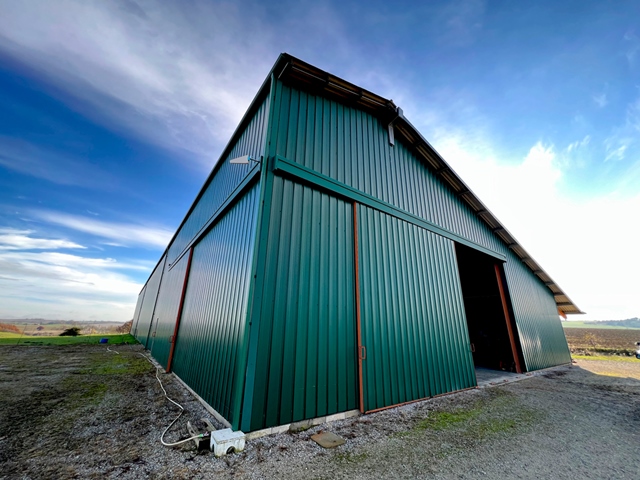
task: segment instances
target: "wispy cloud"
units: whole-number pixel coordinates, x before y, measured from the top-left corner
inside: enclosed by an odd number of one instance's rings
[[[592,96],[593,101],[595,102],[598,107],[602,108],[608,105],[609,101],[608,103],[606,92],[601,94]]]
[[[626,48],[625,53],[629,66],[633,68],[637,65],[637,59],[640,52],[640,39],[634,30],[630,30],[625,33],[623,38],[625,42],[625,46]]]
[[[613,128],[611,134],[603,141],[606,151],[605,161],[613,160],[618,161],[624,160],[630,149],[638,144],[638,137],[640,133],[640,96],[633,101],[629,102],[626,107],[625,113],[621,123]]]
[[[442,10],[439,14],[440,19],[443,27],[440,32],[441,38],[444,43],[454,46],[466,46],[474,42],[482,27],[484,14],[486,9],[486,3],[482,0],[457,0],[448,3],[448,7]]]
[[[228,138],[274,59],[274,54],[265,55],[264,24],[258,14],[248,17],[233,4],[193,2],[186,9],[182,3],[121,1],[107,2],[64,1],[53,3],[4,3],[0,17],[0,50],[45,74],[63,90],[93,107],[84,109],[85,113],[107,118],[115,128],[132,131],[153,143],[190,152],[210,162],[212,147]]]
[[[93,218],[45,210],[36,210],[31,213],[40,220],[52,224],[59,225],[77,231],[89,234],[104,239],[110,240],[112,245],[125,246],[138,245],[153,248],[165,248],[174,233],[170,230],[162,227],[137,224],[102,221]]]
[[[582,140],[576,141],[569,144],[566,149],[566,152],[569,153],[585,147],[589,145],[591,139],[590,135],[586,135]]]
[[[132,305],[141,285],[117,270],[145,270],[150,271],[150,267],[139,264],[124,264],[109,258],[91,258],[53,252],[0,252],[0,271],[4,272],[0,280],[0,316],[18,316],[48,318],[63,318],[81,320],[103,320],[126,321],[132,314]]]
[[[85,256],[57,251],[63,249],[81,249],[84,255],[84,247],[68,240],[37,237],[33,231],[5,228],[0,231],[0,317],[22,316],[44,318],[61,318],[83,320],[102,320],[125,321],[130,318],[135,298],[142,286],[131,277],[151,272],[152,264],[142,261],[121,261],[108,257]]]
[[[241,3],[194,0],[186,7],[183,2],[117,0],[108,2],[65,0],[61,2],[4,2],[0,16],[0,52],[12,57],[44,76],[67,96],[75,97],[72,107],[109,127],[160,146],[184,153],[186,157],[209,169],[245,111],[279,53],[288,51],[322,67],[345,76],[369,89],[391,84],[380,74],[372,76],[372,59],[363,52],[341,10],[333,5],[313,2],[267,7],[253,0]],[[476,0],[465,1],[444,15],[457,41],[468,36],[469,28],[473,29],[482,4]]]
[[[107,189],[116,184],[113,175],[101,168],[88,162],[84,159],[76,158],[67,154],[62,154],[42,148],[20,139],[0,135],[0,166],[4,167],[22,174],[39,178],[61,185],[68,185]]]
[[[69,249],[85,249],[86,247],[71,241],[65,239],[47,238],[37,238],[32,236],[35,232],[32,230],[23,230],[8,228],[0,228],[0,251],[5,250],[46,250]]]

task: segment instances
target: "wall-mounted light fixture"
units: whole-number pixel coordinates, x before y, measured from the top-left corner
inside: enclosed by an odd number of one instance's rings
[[[250,155],[244,155],[246,156],[237,157],[230,160],[229,161],[230,164],[249,164],[250,160],[252,162],[260,163],[261,161],[262,160],[255,159],[249,156]]]

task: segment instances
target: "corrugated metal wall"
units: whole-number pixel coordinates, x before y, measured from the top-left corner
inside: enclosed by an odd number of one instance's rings
[[[355,313],[353,216],[351,204],[277,176],[273,181],[269,233],[263,289],[251,424],[252,430],[330,414],[357,408]]]
[[[266,124],[269,110],[267,97],[257,111],[227,156],[221,160],[215,174],[179,231],[169,249],[168,262],[172,264],[220,207],[256,164],[251,162],[247,165],[230,164],[227,160],[244,155],[250,155],[258,160],[264,153]]]
[[[207,402],[228,420],[233,422],[232,405],[237,386],[235,382],[237,356],[244,333],[247,310],[247,300],[258,208],[259,185],[254,185],[196,245],[194,249],[181,320],[176,342],[172,370]]]
[[[185,275],[189,257],[188,255],[184,255],[171,269],[167,265],[160,288],[156,305],[154,317],[155,321],[154,324],[152,337],[148,342],[148,347],[156,361],[166,369],[171,345],[171,338],[174,333],[182,290],[185,279]]]
[[[546,287],[537,279],[490,229],[487,225],[397,139],[393,147],[389,146],[387,128],[369,114],[314,95],[296,90],[276,81],[277,103],[275,109],[280,111],[277,145],[278,154],[447,229],[477,244],[506,256],[508,264],[516,263],[523,268],[506,268],[506,280],[511,289],[515,317],[523,342],[523,349],[557,350],[557,343],[565,343],[553,297],[545,293]],[[565,355],[548,355],[543,361],[532,360],[538,355],[532,351],[525,355],[527,369],[531,370],[565,362]],[[550,317],[551,310],[556,312]]]
[[[359,238],[362,344],[366,349],[366,358],[363,362],[364,406],[366,411],[474,386],[476,382],[453,241],[365,206],[359,206],[358,213]]]
[[[166,257],[167,256],[163,256],[150,277],[145,288],[145,293],[136,329],[134,335],[141,344],[147,348],[148,340],[150,333],[150,328],[152,323],[156,301],[163,273]]]
[[[137,301],[134,313],[132,325],[130,331],[130,333],[134,336],[137,329],[138,324],[140,315],[140,312],[144,298],[144,296],[146,289],[146,284],[140,292]]]
[[[278,153],[287,158],[438,225],[494,251],[503,253],[502,244],[484,223],[473,214],[469,207],[462,203],[448,187],[436,177],[398,140],[393,148],[389,145],[387,128],[369,114],[310,94],[291,89],[278,83],[281,114],[280,122],[286,122],[286,128],[280,127],[277,142]]]
[[[562,326],[558,318],[557,308],[552,292],[543,285],[517,260],[505,263],[505,272],[507,279],[514,312],[518,327],[519,336],[527,369],[529,371],[540,369],[571,362],[571,357]]]

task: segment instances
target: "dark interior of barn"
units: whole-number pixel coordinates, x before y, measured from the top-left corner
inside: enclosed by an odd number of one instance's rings
[[[496,259],[478,251],[460,244],[456,244],[456,252],[463,296],[468,329],[475,366],[497,370],[516,371],[514,358],[496,272]],[[497,268],[502,269],[500,264]]]

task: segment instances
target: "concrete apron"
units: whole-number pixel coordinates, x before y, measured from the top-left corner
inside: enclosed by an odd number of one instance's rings
[[[571,364],[567,364],[520,374],[516,373],[477,367],[475,370],[477,383],[477,388],[485,388],[493,386],[497,386],[511,383],[535,376],[542,375],[554,371],[562,371],[571,368]]]

